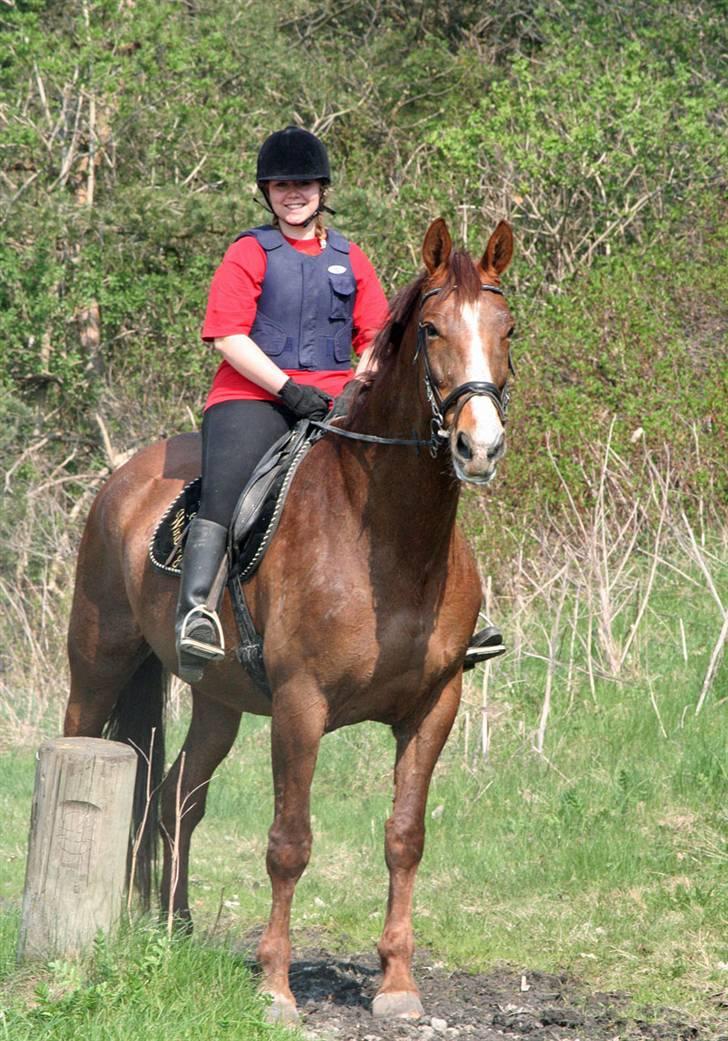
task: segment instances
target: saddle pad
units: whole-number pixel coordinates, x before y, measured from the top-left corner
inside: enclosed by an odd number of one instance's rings
[[[167,509],[156,526],[149,545],[149,555],[152,563],[157,569],[172,575],[180,576],[183,549],[190,522],[198,512],[201,492],[201,478],[199,476],[186,485]]]
[[[282,439],[265,455],[249,480],[238,501],[231,526],[229,553],[231,560],[231,576],[244,581],[251,577],[257,569],[276,530],[295,471],[318,434],[312,432],[305,420]],[[201,477],[197,477],[184,487],[162,516],[155,529],[149,545],[149,555],[152,563],[157,569],[169,574],[180,576],[184,546],[190,523],[198,512],[201,488]]]

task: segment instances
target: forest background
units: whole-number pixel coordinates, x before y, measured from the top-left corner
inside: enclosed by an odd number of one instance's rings
[[[272,128],[298,122],[324,137],[334,164],[336,224],[369,252],[389,294],[415,275],[424,232],[434,216],[445,215],[457,240],[478,255],[498,218],[512,221],[518,247],[507,287],[518,325],[514,354],[517,371],[509,457],[493,498],[519,528],[563,501],[563,488],[544,448],[549,439],[581,506],[590,494],[579,467],[590,445],[604,442],[614,416],[613,445],[629,461],[669,446],[674,482],[715,502],[725,494],[726,413],[724,303],[725,88],[719,75],[726,30],[722,3],[514,2],[484,8],[478,3],[290,3],[279,9],[254,3],[30,2],[2,7],[1,108],[0,384],[4,455],[38,440],[70,479],[103,463],[97,413],[118,450],[126,450],[196,423],[215,362],[198,337],[210,278],[226,247],[239,231],[266,217],[253,198],[256,148]],[[25,469],[14,473],[16,521]]]
[[[4,0],[0,6],[0,651],[0,741],[5,749],[29,746],[57,728],[67,683],[63,641],[76,547],[87,508],[109,471],[150,440],[195,428],[216,361],[198,337],[210,277],[237,232],[265,219],[254,197],[255,154],[270,131],[295,122],[323,136],[333,161],[335,224],[369,253],[389,294],[408,282],[420,268],[420,245],[430,220],[444,215],[457,242],[478,256],[496,222],[505,217],[514,227],[517,254],[504,282],[517,326],[508,455],[491,490],[464,494],[461,516],[514,651],[500,696],[479,685],[467,691],[462,761],[488,757],[494,719],[503,718],[501,767],[523,767],[532,752],[549,771],[547,727],[564,755],[599,755],[587,739],[622,741],[608,770],[620,806],[658,804],[679,773],[696,781],[689,801],[709,867],[725,863],[725,750],[718,720],[725,703],[728,386],[727,346],[725,5],[719,1],[562,0],[313,2],[97,0]],[[555,828],[584,827],[595,788],[589,769],[560,762],[561,780],[552,772]],[[665,972],[706,996],[720,960],[714,953]],[[684,897],[699,934],[715,929],[714,884],[703,881],[705,901]],[[658,743],[635,747],[632,765],[616,765],[633,735],[637,702]],[[646,789],[634,764],[652,749],[656,762]],[[659,677],[642,652],[659,644],[667,649]],[[672,759],[658,749],[675,740]]]

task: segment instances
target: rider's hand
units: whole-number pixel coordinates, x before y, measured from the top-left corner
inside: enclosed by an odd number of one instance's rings
[[[317,420],[322,420],[327,416],[333,400],[327,395],[314,387],[297,383],[290,377],[279,392],[280,399],[298,418],[307,418]]]

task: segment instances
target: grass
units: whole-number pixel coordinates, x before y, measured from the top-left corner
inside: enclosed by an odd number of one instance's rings
[[[437,771],[429,802],[427,848],[417,887],[415,917],[418,940],[454,966],[484,969],[499,962],[548,971],[570,970],[603,989],[627,989],[639,1004],[677,1004],[696,1012],[709,1004],[708,994],[720,986],[727,952],[720,949],[721,923],[728,921],[724,875],[727,858],[721,845],[726,777],[725,741],[718,725],[719,708],[680,724],[681,709],[663,715],[669,738],[662,738],[645,685],[632,684],[599,691],[604,703],[562,719],[555,713],[550,765],[534,754],[514,704],[509,704],[495,733],[488,762],[465,756],[463,727],[453,738]],[[372,947],[381,929],[387,878],[382,862],[382,824],[389,810],[391,742],[386,732],[372,725],[325,739],[314,790],[315,842],[312,864],[298,888],[296,928],[321,930],[353,950]],[[194,856],[198,915],[208,916],[224,888],[221,930],[243,931],[266,915],[268,900],[263,864],[270,800],[265,729],[255,724],[229,759],[211,793],[211,810],[236,858],[219,862],[220,831],[210,823],[199,837]]]
[[[254,979],[244,958],[222,947],[215,948],[178,939],[170,941],[160,929],[140,926],[109,943],[100,936],[82,962],[55,961],[44,967],[25,968],[12,973],[12,1001],[0,1008],[0,1035],[18,1041],[35,1041],[40,1038],[56,1041],[125,1041],[129,1038],[152,1037],[157,1041],[195,1041],[199,1038],[244,1038],[254,1041],[291,1041],[291,1033],[268,1025],[263,1021],[264,1001],[256,994]],[[6,915],[3,925],[3,950],[14,937]],[[10,967],[3,965],[3,977]]]

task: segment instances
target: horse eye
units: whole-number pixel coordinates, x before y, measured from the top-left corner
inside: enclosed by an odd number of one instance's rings
[[[425,331],[428,337],[439,337],[440,335],[439,331],[435,325],[429,322],[425,323]]]
[[[508,339],[512,338],[515,333],[515,325],[512,325],[509,330],[507,334]]]

